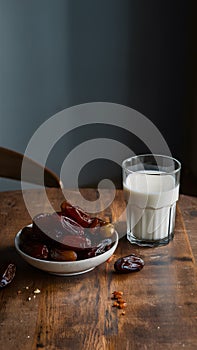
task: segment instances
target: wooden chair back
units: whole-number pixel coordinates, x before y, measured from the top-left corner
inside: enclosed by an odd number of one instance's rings
[[[25,161],[25,169],[28,169],[25,172],[25,176],[22,181],[38,185],[42,185],[43,172],[44,170],[44,183],[46,187],[53,187],[60,188],[61,184],[60,180],[56,174],[49,169],[43,166],[29,158],[20,153],[6,148],[0,147],[0,177],[17,180],[21,181],[21,174],[22,162]]]

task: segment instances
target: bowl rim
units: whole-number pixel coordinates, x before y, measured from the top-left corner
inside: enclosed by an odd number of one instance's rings
[[[70,265],[84,263],[85,265],[85,262],[91,261],[93,262],[98,260],[98,258],[102,256],[102,257],[109,254],[110,250],[113,249],[115,250],[118,244],[119,238],[118,233],[116,230],[114,231],[116,238],[111,247],[111,248],[104,252],[96,256],[85,259],[78,260],[72,261],[59,261],[47,260],[35,258],[30,255],[27,254],[20,249],[19,244],[19,238],[22,230],[21,228],[15,236],[14,243],[15,241],[15,247],[18,252],[25,257],[32,260],[33,261],[42,263],[47,264],[56,265],[65,264],[69,266]],[[25,227],[32,227],[32,224],[30,224]]]

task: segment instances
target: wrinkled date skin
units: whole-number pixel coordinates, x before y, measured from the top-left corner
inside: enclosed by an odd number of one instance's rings
[[[114,231],[114,226],[108,222],[96,217],[92,217],[81,208],[73,206],[65,200],[61,205],[61,211],[55,212],[51,214],[47,213],[43,213],[36,215],[33,219],[33,223],[32,227],[26,227],[21,231],[20,240],[20,247],[25,253],[35,258],[46,260],[69,261],[79,260],[89,258],[101,254],[110,249],[115,240]]]
[[[50,256],[52,260],[59,261],[76,261],[77,259],[77,253],[75,251],[71,250],[65,250],[59,249],[55,247],[50,249]]]
[[[66,235],[83,236],[84,236],[84,230],[80,225],[70,218],[58,213],[53,213],[55,214],[40,214],[33,218],[33,233],[35,230],[35,236],[37,231],[37,236],[41,235],[40,236],[40,238],[45,237],[45,239],[53,240],[59,242],[57,243],[62,243]]]
[[[24,227],[21,232],[20,237],[20,242],[21,244],[27,242],[27,243],[31,241],[36,242],[46,242],[47,237],[46,236],[42,231],[31,227]]]
[[[49,252],[48,247],[44,244],[40,242],[35,242],[31,241],[33,242],[26,242],[20,243],[20,247],[24,253],[38,259],[45,260],[47,260],[49,256]]]
[[[11,283],[15,276],[16,271],[16,267],[15,264],[11,263],[7,264],[3,264],[0,269],[0,288],[2,288],[6,286]]]
[[[73,250],[78,251],[86,249],[90,249],[91,247],[91,240],[86,237],[80,236],[66,235],[63,240],[62,243],[65,247],[69,249],[69,248]]]
[[[89,249],[83,250],[82,249],[79,253],[78,251],[78,257],[81,259],[86,259],[92,257],[94,257],[103,253],[110,249],[113,244],[113,243],[112,239],[105,239],[101,241],[100,241],[97,245]]]
[[[128,273],[140,271],[143,267],[144,266],[144,262],[141,258],[136,256],[136,255],[133,254],[128,256],[120,258],[115,262],[114,267],[117,272],[122,273]]]
[[[61,214],[60,216],[60,220],[63,228],[70,234],[76,235],[80,235],[83,236],[84,234],[84,228],[72,219]]]
[[[77,206],[72,206],[69,202],[65,201],[61,204],[61,210],[64,215],[71,218],[75,221],[80,225],[85,228],[91,227],[92,222],[93,224],[94,218],[91,218],[89,214],[87,213],[82,209]]]

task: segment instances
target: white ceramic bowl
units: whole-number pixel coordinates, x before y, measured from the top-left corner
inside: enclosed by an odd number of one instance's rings
[[[64,262],[44,260],[34,258],[28,255],[21,250],[19,246],[19,241],[21,230],[17,234],[15,238],[15,246],[17,251],[26,262],[35,267],[48,273],[63,276],[69,276],[81,274],[90,271],[110,258],[114,252],[118,244],[118,234],[115,230],[115,241],[112,247],[107,251],[97,256],[90,258],[82,260],[76,261],[66,261]]]

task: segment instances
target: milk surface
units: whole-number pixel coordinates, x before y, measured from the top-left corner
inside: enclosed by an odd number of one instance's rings
[[[147,172],[135,172],[128,175],[123,185],[124,189],[125,199],[127,203],[127,233],[132,235],[141,240],[146,240],[150,241],[159,240],[169,236],[173,232],[175,219],[176,205],[176,201],[178,200],[179,186],[176,186],[174,176],[161,172],[145,171]]]

